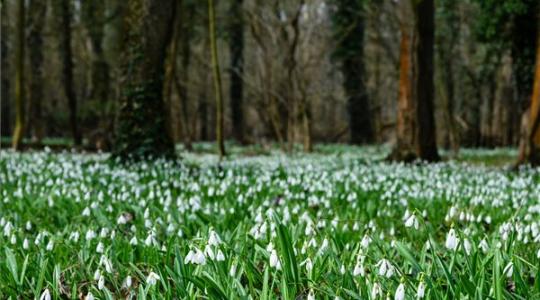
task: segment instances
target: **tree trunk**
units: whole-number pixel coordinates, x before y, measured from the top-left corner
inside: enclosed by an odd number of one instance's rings
[[[31,0],[29,8],[29,23],[30,29],[28,43],[30,45],[29,52],[30,64],[32,71],[29,77],[30,90],[29,105],[30,119],[29,124],[32,136],[32,142],[40,144],[44,134],[42,118],[42,108],[43,88],[44,74],[43,65],[44,61],[43,46],[43,30],[45,23],[45,19],[47,6],[47,2],[39,0]]]
[[[82,1],[83,19],[90,38],[91,58],[92,62],[90,67],[91,77],[89,97],[90,101],[95,103],[95,106],[99,108],[98,115],[93,118],[104,121],[111,119],[109,108],[109,101],[110,81],[109,66],[105,57],[105,53],[103,44],[104,38],[105,17],[106,7],[105,0],[94,0],[90,1]],[[96,124],[97,122],[93,122],[93,126],[109,128],[108,124]]]
[[[176,4],[175,0],[129,0],[125,24],[127,31],[126,39],[124,47],[121,88],[123,92],[118,120],[117,136],[114,145],[113,156],[124,160],[129,159],[142,159],[162,157],[174,157],[174,144],[167,129],[163,99],[163,88],[164,66],[166,51],[171,39]]]
[[[234,136],[237,142],[243,144],[247,141],[245,139],[244,124],[243,101],[243,59],[244,37],[244,27],[243,12],[242,8],[243,0],[233,0],[232,3],[231,13],[230,15],[232,19],[230,26],[230,43],[231,62],[230,77],[230,95],[231,107],[232,127]]]
[[[217,48],[217,42],[215,24],[215,15],[214,0],[208,0],[209,26],[210,45],[212,62],[212,67],[214,86],[214,91],[216,99],[216,137],[220,159],[222,159],[226,155],[224,143],[224,113],[221,76]]]
[[[62,67],[62,71],[61,73],[64,90],[68,103],[71,132],[73,137],[75,146],[80,146],[82,143],[81,135],[78,128],[77,107],[77,103],[76,94],[74,89],[73,70],[73,57],[71,45],[71,5],[71,0],[58,0],[57,6],[58,12],[59,27],[60,37],[59,50]]]
[[[2,37],[0,40],[0,83],[1,93],[0,122],[0,136],[11,134],[11,99],[9,99],[10,91],[10,80],[8,70],[9,70],[8,49],[8,23],[6,2],[2,2],[1,4],[0,19],[0,29]]]
[[[25,6],[24,1],[18,1],[17,12],[17,38],[16,43],[17,45],[15,62],[16,66],[15,83],[15,98],[16,120],[12,143],[12,147],[15,151],[20,149],[24,132],[25,114],[25,107],[24,103],[25,99],[25,87],[24,68],[25,46]]]
[[[364,53],[364,45],[365,25],[361,1],[351,0],[340,0],[334,19],[334,25],[336,28],[336,37],[338,41],[337,48],[335,54],[341,61],[341,68],[344,78],[344,87],[347,97],[347,109],[349,117],[350,137],[351,144],[364,144],[374,142],[374,133],[366,84]]]
[[[417,1],[400,1],[401,20],[400,75],[398,105],[397,136],[397,143],[389,159],[409,161],[417,158],[429,161],[435,161],[439,160],[436,144],[433,99],[434,94],[433,71],[434,14],[434,4],[432,0]]]

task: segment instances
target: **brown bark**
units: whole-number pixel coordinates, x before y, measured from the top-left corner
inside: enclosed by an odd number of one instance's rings
[[[25,114],[24,104],[25,98],[25,90],[24,86],[25,82],[24,71],[25,43],[24,33],[26,24],[25,21],[25,8],[24,1],[18,1],[17,12],[17,41],[16,39],[17,44],[15,64],[16,64],[15,85],[15,98],[16,120],[12,143],[12,147],[15,151],[20,149],[24,132]]]
[[[45,1],[37,0],[31,0],[29,8],[29,26],[30,28],[28,40],[28,44],[32,46],[29,49],[29,54],[30,64],[32,71],[29,77],[30,92],[29,99],[29,110],[30,114],[28,123],[31,130],[32,142],[36,144],[40,144],[44,134],[42,118],[42,106],[44,74],[43,65],[44,61],[43,48],[43,30],[45,23],[45,19],[47,4]]]
[[[398,103],[397,138],[396,146],[390,157],[392,159],[408,161],[418,158],[423,160],[432,161],[439,160],[436,143],[433,100],[434,93],[433,72],[434,13],[434,5],[433,0],[417,1],[400,1],[401,18],[400,75]]]
[[[71,33],[71,1],[67,0],[56,0],[60,2],[57,3],[60,37],[59,50],[62,66],[62,71],[61,73],[64,90],[68,103],[71,132],[73,137],[75,146],[80,146],[82,143],[82,138],[78,128],[77,107],[77,98],[74,87],[73,70],[73,55],[71,45],[72,38]]]
[[[123,57],[122,77],[121,88],[123,92],[118,120],[117,136],[114,145],[114,156],[124,159],[140,159],[162,157],[174,157],[174,144],[167,129],[163,99],[163,88],[164,66],[167,49],[171,39],[176,4],[175,0],[129,0],[125,22],[127,32]]]

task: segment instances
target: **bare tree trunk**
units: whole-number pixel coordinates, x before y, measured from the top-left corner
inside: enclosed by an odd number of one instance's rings
[[[361,144],[372,143],[375,139],[368,94],[366,85],[364,55],[364,39],[365,25],[362,6],[363,5],[360,1],[352,0],[340,0],[334,19],[334,25],[336,28],[336,37],[338,41],[336,48],[335,55],[341,59],[341,68],[344,78],[344,88],[347,95],[347,108],[349,117],[350,137],[351,144]]]
[[[125,20],[127,32],[123,56],[124,62],[122,69],[122,82],[121,86],[123,93],[118,120],[117,134],[113,152],[114,156],[123,159],[140,159],[162,157],[174,157],[174,145],[166,124],[163,96],[163,88],[164,66],[167,49],[171,39],[176,4],[175,0],[129,0],[128,5],[128,12]]]
[[[434,30],[434,7],[433,0],[425,0],[420,2],[410,1],[400,1],[401,23],[400,72],[399,94],[398,101],[397,140],[396,146],[391,154],[389,159],[409,161],[418,158],[429,161],[435,161],[439,159],[436,144],[433,99],[434,94],[433,79],[433,52]]]
[[[24,68],[25,46],[25,6],[24,1],[18,1],[17,12],[17,42],[16,57],[15,61],[16,65],[15,84],[15,98],[16,120],[12,143],[12,148],[15,150],[20,150],[22,140],[24,132],[25,114],[25,107],[24,103],[25,99],[25,87]]]
[[[70,8],[71,2],[68,0],[56,0],[60,2],[57,3],[60,37],[59,50],[62,66],[62,72],[61,72],[65,95],[67,99],[70,115],[70,126],[75,146],[80,146],[82,143],[82,138],[78,128],[77,107],[77,103],[76,94],[74,89],[73,70],[73,58],[71,44],[71,6]]]
[[[0,22],[2,38],[0,40],[0,70],[1,76],[0,80],[1,96],[2,101],[0,109],[0,136],[5,135],[9,135],[11,132],[11,99],[9,99],[10,91],[9,63],[8,54],[8,44],[7,42],[9,34],[8,29],[8,18],[6,2],[0,3],[1,7],[0,16],[1,20]]]
[[[246,142],[245,138],[244,125],[243,100],[243,64],[244,34],[244,25],[242,5],[243,5],[243,0],[233,0],[232,3],[231,13],[230,15],[232,19],[230,26],[230,48],[231,58],[230,81],[230,93],[232,125],[233,133],[236,141],[242,144]]]
[[[29,49],[29,55],[32,72],[29,77],[30,87],[29,107],[30,109],[30,120],[29,124],[32,136],[32,142],[40,144],[44,134],[42,118],[42,109],[43,87],[44,76],[43,63],[43,30],[45,23],[45,18],[47,6],[47,2],[39,0],[31,0],[29,8],[29,21],[30,31],[28,40],[28,44],[32,46]]]
[[[215,24],[215,9],[213,0],[208,0],[209,26],[210,47],[211,51],[214,91],[216,99],[216,139],[217,141],[220,159],[222,159],[226,155],[224,143],[224,110],[220,69],[217,46],[217,42]]]

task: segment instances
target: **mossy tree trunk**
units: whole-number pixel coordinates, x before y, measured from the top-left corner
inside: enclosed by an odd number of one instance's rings
[[[113,156],[124,160],[131,159],[142,159],[174,156],[174,145],[166,124],[166,115],[163,98],[164,65],[167,49],[171,39],[176,5],[176,0],[130,0],[127,5],[127,14],[125,19],[126,37],[124,47],[121,86],[122,92],[116,137],[113,147]]]
[[[0,49],[1,53],[0,62],[0,77],[1,85],[0,96],[2,100],[0,110],[0,135],[9,135],[11,132],[11,102],[9,98],[10,92],[10,80],[8,72],[9,67],[8,48],[8,44],[7,42],[9,33],[8,30],[8,18],[6,2],[2,1],[0,4],[0,16],[1,20],[0,22],[2,38],[0,41]]]
[[[230,69],[230,93],[232,125],[233,134],[237,142],[243,144],[246,142],[244,132],[243,94],[243,65],[244,35],[244,25],[242,4],[243,6],[243,0],[233,0],[231,5],[231,21],[229,33],[230,37],[231,68]]]
[[[215,24],[215,9],[213,0],[208,0],[209,24],[210,49],[211,51],[212,67],[214,86],[214,90],[216,101],[216,137],[220,159],[226,155],[224,143],[224,109],[222,91],[222,86],[218,54]]]
[[[15,103],[16,115],[15,126],[12,139],[12,147],[15,151],[20,149],[24,132],[25,114],[25,104],[24,106],[25,98],[24,64],[25,50],[25,28],[26,24],[25,19],[25,1],[18,1],[17,12],[16,46],[15,71]]]
[[[29,110],[30,114],[28,122],[32,136],[32,142],[40,144],[44,134],[43,130],[42,113],[43,84],[44,78],[44,71],[43,66],[44,62],[43,31],[45,20],[47,5],[47,1],[35,0],[31,0],[29,8],[29,22],[30,32],[29,30],[28,44],[32,46],[29,49],[29,56],[32,72],[29,77],[30,92],[29,99]]]

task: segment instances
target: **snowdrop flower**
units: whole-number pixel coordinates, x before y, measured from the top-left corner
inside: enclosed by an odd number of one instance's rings
[[[216,255],[216,261],[224,261],[225,259],[224,253],[220,250],[222,249],[219,249]]]
[[[353,272],[353,276],[357,276],[359,275],[363,277],[365,276],[365,270],[363,266],[360,261],[358,261],[354,268]]]
[[[235,263],[234,262],[231,266],[229,273],[230,276],[232,277],[236,276],[237,267]]]
[[[95,232],[92,230],[88,230],[85,237],[86,240],[89,241],[93,239],[97,236]]]
[[[418,220],[415,215],[416,214],[411,214],[409,218],[405,221],[405,226],[408,227],[412,227],[417,230],[419,229],[419,224]]]
[[[403,283],[400,283],[400,284],[397,289],[395,295],[394,299],[397,300],[404,300],[405,298],[405,287]]]
[[[341,265],[340,270],[340,272],[343,276],[346,272],[346,270],[344,265]]]
[[[25,238],[23,242],[23,245],[22,246],[24,250],[30,249],[29,248],[29,242],[27,238]]]
[[[96,248],[96,252],[100,254],[102,254],[104,251],[104,244],[101,242],[99,242]]]
[[[153,272],[150,272],[146,279],[147,285],[148,283],[151,287],[152,286],[156,285],[157,281],[161,280],[160,279],[160,276],[157,274]]]
[[[503,274],[507,276],[509,278],[511,278],[513,274],[513,263],[511,262],[509,263],[508,263],[505,267],[503,271]]]
[[[209,234],[208,245],[212,246],[216,246],[220,244],[221,244],[221,240],[217,234],[214,230],[211,230]]]
[[[365,234],[361,241],[361,246],[364,248],[368,248],[370,243],[371,243],[371,238],[366,234]]]
[[[12,234],[10,239],[10,243],[13,245],[16,244],[17,240],[15,234]]]
[[[272,250],[270,257],[270,267],[275,268],[278,270],[282,269],[281,268],[281,265],[276,251],[274,250]]]
[[[117,224],[122,225],[126,224],[127,222],[127,220],[123,214],[117,219]]]
[[[378,282],[375,282],[372,287],[371,292],[371,297],[372,299],[376,299],[378,296],[382,296],[383,294],[382,288],[381,287]]]
[[[446,240],[445,245],[447,249],[452,250],[456,250],[459,240],[456,236],[455,230],[452,228],[451,228],[446,238]]]
[[[88,292],[88,293],[85,297],[84,299],[87,300],[95,300],[95,299],[92,293],[90,292]]]
[[[47,252],[48,251],[52,251],[54,247],[54,242],[51,240],[50,239],[46,247]]]
[[[213,248],[209,246],[211,245],[207,245],[205,248],[204,253],[210,260],[214,260],[215,259],[215,255],[213,250],[211,249]]]
[[[100,259],[100,264],[104,266],[107,273],[112,273],[113,271],[112,263],[106,256],[102,255]]]
[[[129,244],[134,246],[138,245],[138,241],[136,237],[134,235],[131,240],[130,239]]]
[[[418,286],[417,289],[417,298],[420,299],[424,298],[425,294],[425,289],[426,287],[423,281],[421,281]]]
[[[41,295],[39,299],[40,300],[51,300],[51,298],[50,291],[47,289],[45,289]]]
[[[82,215],[83,216],[90,216],[90,212],[91,212],[89,207],[87,207],[83,210]]]
[[[127,289],[131,287],[132,283],[132,277],[128,275],[123,282],[122,287],[125,289]]]
[[[464,244],[463,244],[465,251],[467,255],[470,255],[472,246],[471,245],[470,241],[468,239],[464,239]]]
[[[315,298],[313,290],[310,290],[307,297],[307,300],[315,300]]]
[[[100,276],[98,280],[98,288],[99,290],[103,290],[103,289],[105,286],[104,277],[102,276]]]
[[[394,268],[388,260],[384,259],[383,259],[379,261],[376,266],[379,268],[379,273],[378,271],[379,276],[384,276],[388,278],[392,277],[394,273]]]
[[[479,248],[485,253],[487,253],[489,249],[489,247],[485,239],[484,240],[483,238],[479,244]]]

